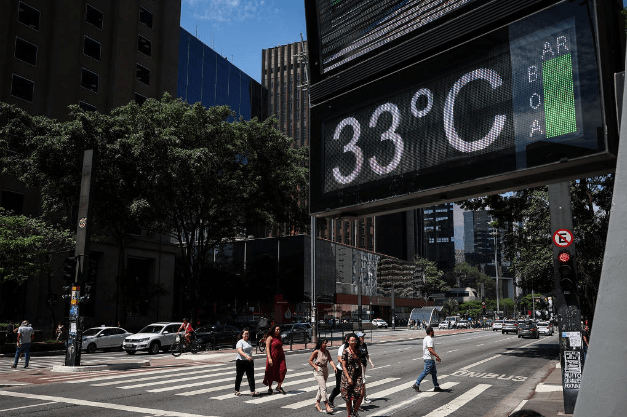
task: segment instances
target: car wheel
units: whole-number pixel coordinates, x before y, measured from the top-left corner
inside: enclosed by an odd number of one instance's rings
[[[151,343],[149,351],[150,354],[156,354],[159,352],[160,348],[160,344],[158,342],[154,342],[152,343]]]
[[[86,349],[86,352],[91,354],[96,352],[96,344],[94,343],[92,343],[88,345]]]
[[[137,351],[133,351],[127,350],[126,353],[130,355],[134,355],[136,352]]]

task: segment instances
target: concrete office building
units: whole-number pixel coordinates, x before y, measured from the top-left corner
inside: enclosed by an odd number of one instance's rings
[[[132,100],[142,103],[146,98],[159,98],[166,92],[176,96],[181,0],[127,0],[123,1],[95,0],[3,0],[0,6],[0,101],[18,106],[33,115],[41,115],[60,120],[67,118],[69,104],[78,104],[84,109],[105,113]],[[116,318],[135,325],[140,316],[149,319],[171,319],[172,289],[175,250],[163,237],[138,230],[129,239],[125,254],[124,265],[133,288],[146,288],[151,285],[161,285],[169,295],[159,296],[149,308],[124,309],[112,301],[115,290],[118,261],[117,247],[108,243],[91,244],[92,257],[98,260],[95,302],[88,308],[93,312],[86,322],[109,323]],[[3,285],[4,317],[20,318],[26,317],[38,326],[47,325],[52,313],[47,304],[49,295],[62,294],[60,273],[48,289],[47,280],[29,279],[23,286]],[[38,191],[27,189],[13,177],[0,177],[0,205],[21,214],[34,215],[40,214]],[[60,300],[52,310],[58,319],[66,316],[69,308]],[[58,258],[54,269],[64,261]]]

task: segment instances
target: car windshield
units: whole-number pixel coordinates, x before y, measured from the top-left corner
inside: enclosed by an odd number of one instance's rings
[[[213,332],[217,330],[215,326],[203,326],[205,327],[201,327],[196,330],[196,333],[206,333]]]
[[[159,333],[165,327],[162,325],[148,325],[141,329],[139,333]]]
[[[288,331],[292,330],[293,326],[295,329],[299,328],[292,325],[281,325],[281,331]]]
[[[93,336],[99,333],[102,329],[100,328],[92,328],[86,330],[81,334],[84,336]]]

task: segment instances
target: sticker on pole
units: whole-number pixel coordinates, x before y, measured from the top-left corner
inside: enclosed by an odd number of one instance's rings
[[[559,229],[554,233],[553,237],[553,241],[555,245],[562,248],[570,246],[573,242],[573,236],[572,232],[566,229]]]

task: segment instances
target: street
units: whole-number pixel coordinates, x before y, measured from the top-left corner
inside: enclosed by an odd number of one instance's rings
[[[232,350],[195,355],[185,354],[176,361],[168,354],[150,355],[137,354],[132,358],[123,352],[106,352],[83,356],[83,363],[151,360],[153,366],[123,371],[104,371],[84,373],[68,373],[50,372],[50,365],[63,363],[63,356],[31,357],[31,369],[11,369],[12,358],[1,358],[0,380],[14,380],[26,385],[16,385],[0,388],[0,413],[4,416],[36,415],[55,416],[80,415],[126,416],[135,415],[200,416],[236,416],[271,415],[279,412],[283,415],[317,415],[314,406],[317,386],[307,361],[311,350],[289,352],[286,358],[288,371],[284,384],[286,395],[268,395],[262,383],[265,360],[262,354],[255,357],[255,374],[256,388],[262,395],[257,398],[251,398],[245,376],[239,397],[234,396],[235,355]],[[515,335],[503,335],[499,332],[479,330],[447,334],[435,331],[435,349],[442,358],[442,363],[437,365],[438,377],[444,392],[435,393],[429,376],[421,384],[422,393],[415,393],[410,387],[422,370],[422,345],[423,331],[390,331],[375,331],[375,335],[404,335],[405,339],[369,344],[369,350],[376,368],[368,370],[367,392],[372,404],[363,404],[362,416],[482,416],[518,389],[538,370],[558,357],[557,336],[548,336],[537,339],[520,339]],[[345,406],[339,396],[335,401],[335,415],[345,415]],[[330,393],[335,381],[331,377],[328,384]],[[335,360],[337,344],[330,349]]]

